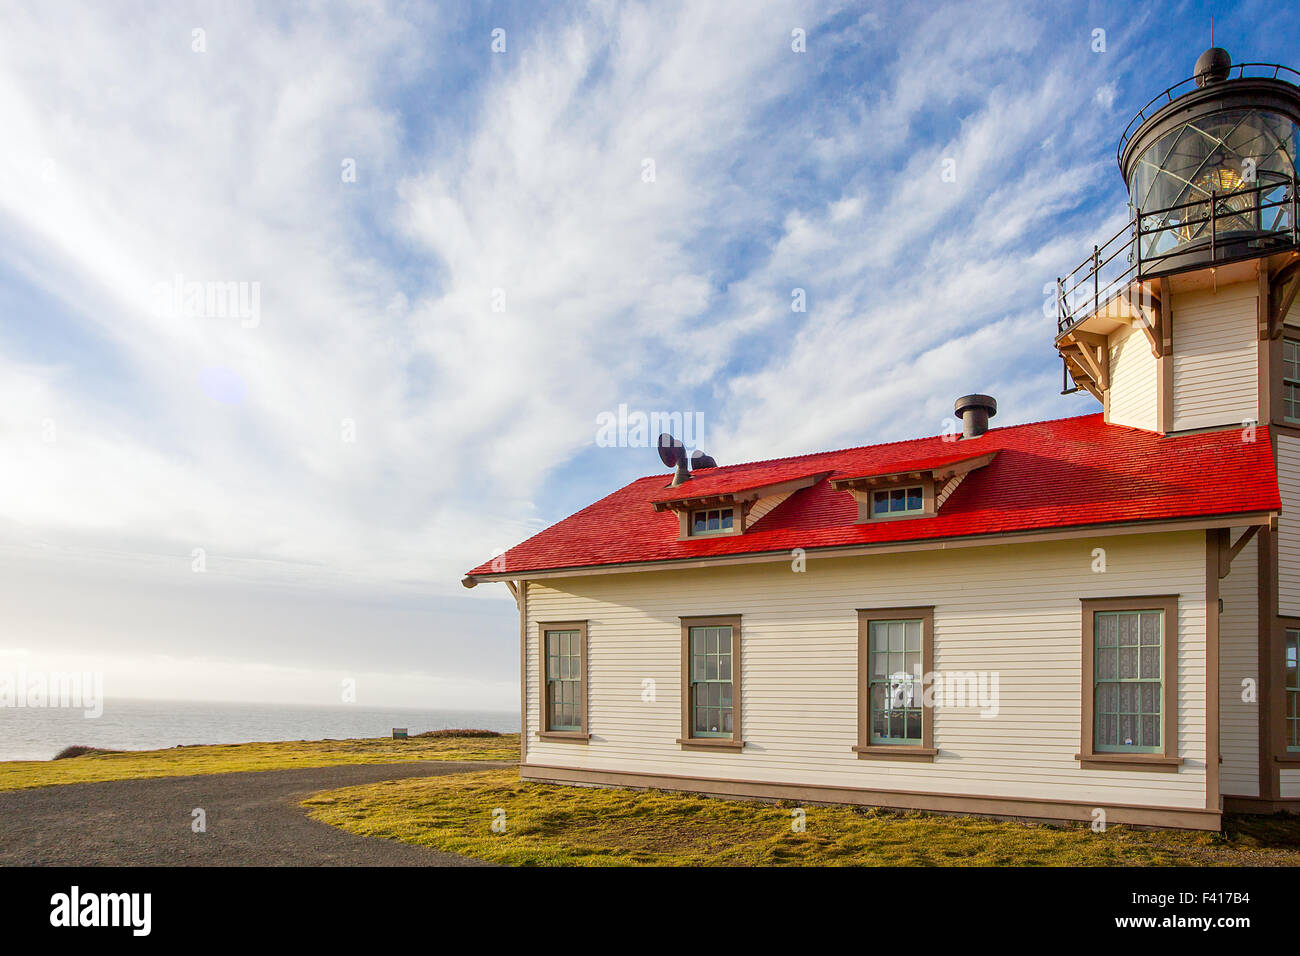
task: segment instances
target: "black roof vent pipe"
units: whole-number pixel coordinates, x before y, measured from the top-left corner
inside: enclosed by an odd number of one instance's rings
[[[997,402],[992,396],[981,394],[971,394],[959,398],[954,405],[954,412],[963,421],[963,438],[968,439],[978,437],[987,431],[989,419],[997,414]]]

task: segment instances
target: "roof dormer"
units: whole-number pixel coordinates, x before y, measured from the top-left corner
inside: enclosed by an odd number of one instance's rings
[[[967,474],[990,463],[997,451],[991,451],[980,454],[959,454],[892,464],[877,471],[859,475],[832,477],[829,483],[833,489],[850,493],[858,504],[857,523],[934,516]]]
[[[826,472],[791,476],[771,475],[760,478],[721,474],[692,477],[690,481],[669,487],[651,500],[655,511],[671,510],[677,514],[680,524],[679,540],[743,534],[765,514],[794,492],[811,486],[826,476]]]

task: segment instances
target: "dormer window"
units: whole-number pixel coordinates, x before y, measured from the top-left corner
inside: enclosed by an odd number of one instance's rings
[[[812,486],[826,476],[826,472],[753,478],[743,475],[734,475],[726,468],[710,468],[702,471],[698,469],[684,482],[666,487],[650,499],[655,512],[672,511],[679,521],[679,540],[743,535],[770,511],[795,492]]]
[[[968,474],[989,464],[996,455],[996,450],[974,455],[964,455],[960,452],[932,458],[882,464],[877,470],[831,478],[830,486],[833,490],[848,492],[857,503],[858,523],[929,517],[936,515],[944,503]]]
[[[903,488],[894,488],[872,492],[872,515],[876,517],[889,515],[918,514],[924,510],[925,488],[920,485]]]
[[[692,512],[691,525],[691,536],[718,533],[731,533],[734,528],[734,508],[716,508],[712,509],[700,509]]]

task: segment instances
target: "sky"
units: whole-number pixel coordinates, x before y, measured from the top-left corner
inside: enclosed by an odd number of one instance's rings
[[[1062,396],[1050,288],[1127,218],[1114,145],[1134,111],[1190,72],[1210,33],[1239,60],[1299,63],[1300,13],[1280,3],[361,3],[7,3],[0,19],[0,670],[99,671],[109,697],[341,704],[346,681],[362,706],[516,709],[519,624],[505,586],[461,587],[463,572],[637,477],[662,471],[653,447],[612,447],[596,438],[602,415],[675,412],[704,425],[696,443],[724,464],[941,433],[960,394],[993,393],[1001,425],[1097,412],[1087,393]]]

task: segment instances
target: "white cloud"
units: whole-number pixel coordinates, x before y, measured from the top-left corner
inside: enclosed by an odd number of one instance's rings
[[[538,490],[593,441],[597,413],[618,407],[707,408],[712,451],[723,461],[936,431],[956,393],[989,387],[1003,400],[1004,420],[1067,413],[1026,361],[1051,349],[1040,289],[1080,237],[1047,237],[1097,173],[1082,149],[1100,123],[1065,62],[1030,60],[1044,26],[1009,3],[990,15],[961,5],[928,11],[920,21],[812,19],[800,5],[740,3],[679,8],[604,4],[510,27],[509,53],[495,57],[459,11],[337,7],[269,18],[257,7],[193,11],[32,8],[12,14],[0,39],[0,112],[12,158],[0,184],[0,247],[13,275],[58,303],[63,348],[40,348],[42,315],[26,315],[0,360],[0,524],[14,545],[68,556],[62,594],[123,564],[182,569],[202,546],[233,601],[274,614],[256,587],[281,587],[284,607],[305,591],[341,588],[379,601],[452,594],[467,608],[484,602],[459,590],[460,572],[559,516]],[[260,282],[262,322],[156,315],[152,290],[178,274],[195,280]],[[430,642],[516,640],[502,596],[493,615],[458,620],[445,602],[428,625]],[[150,573],[125,575],[133,600],[178,610],[191,594],[158,587]],[[96,591],[114,627],[151,632],[154,654],[170,637]],[[843,81],[890,31],[908,39],[863,80]],[[202,601],[194,627],[196,643],[220,640],[220,614]],[[440,666],[436,653],[413,670],[483,680],[466,661]],[[261,645],[317,653],[307,635],[266,632]],[[64,641],[80,646],[85,619],[66,617]],[[808,289],[809,312],[790,313],[791,287]],[[789,51],[793,25],[808,30],[808,54]],[[939,181],[943,156],[957,158],[957,183]],[[617,485],[629,458],[600,459]],[[190,29],[207,30],[207,53],[190,51]],[[342,159],[356,159],[357,183],[341,182]],[[641,181],[643,159],[655,160],[656,181]],[[213,397],[212,369],[233,386]],[[412,619],[401,640],[421,641]]]

